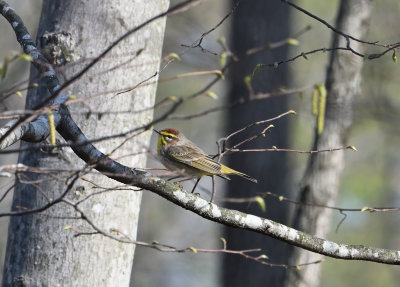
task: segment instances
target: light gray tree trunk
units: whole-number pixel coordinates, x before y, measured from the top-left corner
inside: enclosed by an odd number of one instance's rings
[[[354,99],[360,92],[361,72],[364,60],[348,51],[337,51],[332,53],[327,73],[326,87],[327,91],[327,100],[324,132],[315,138],[314,149],[323,149],[346,146],[347,142],[347,135],[352,122],[353,103]],[[340,180],[340,175],[344,166],[344,153],[349,151],[340,151],[336,152],[312,154],[304,179],[299,199],[304,202],[335,206]],[[343,0],[340,5],[336,26],[338,30],[360,39],[364,39],[367,32],[373,1],[369,0],[355,0],[351,1]],[[294,228],[319,237],[325,238],[329,230],[332,210],[310,207],[299,207],[294,216]],[[307,287],[318,286],[321,264],[306,266],[300,270],[294,269],[289,270],[285,286]],[[290,264],[295,265],[318,260],[322,256],[297,248],[292,257]],[[346,41],[344,37],[335,34],[333,47],[346,47]],[[362,51],[362,44],[351,40],[351,47],[357,51]]]
[[[39,214],[12,218],[10,223],[3,286],[128,286],[129,282],[135,246],[116,242],[101,235],[85,235],[74,237],[75,231],[86,232],[94,231],[82,220],[66,218],[77,215],[67,204],[59,204]],[[70,93],[86,102],[69,105],[73,116],[89,140],[120,133],[149,122],[152,118],[152,111],[137,113],[115,113],[99,116],[95,111],[112,111],[141,110],[154,104],[156,84],[147,85],[126,93],[115,95],[116,90],[134,86],[157,71],[159,66],[165,23],[163,18],[149,25],[118,45],[111,53],[69,88]],[[62,67],[64,77],[70,78],[122,34],[168,8],[168,0],[130,1],[96,1],[44,0],[38,38],[48,32],[57,33],[55,38],[66,40],[58,44],[62,51],[73,49],[68,58],[79,59],[79,64]],[[135,240],[141,196],[141,192],[126,189],[121,191],[108,191],[92,197],[80,206],[90,220],[107,233],[117,230],[131,239]],[[47,203],[44,193],[51,201],[66,189],[66,179],[70,173],[57,172],[54,178],[38,173],[19,173],[19,182],[14,194],[13,209],[40,207]],[[29,151],[20,154],[19,162],[29,166],[48,169],[75,170],[84,167],[84,163],[68,147],[59,152]],[[145,166],[146,154],[132,155],[147,149],[151,132],[146,132],[125,142],[111,157],[129,166],[136,167]],[[118,183],[95,172],[84,176],[86,180],[79,179],[68,195],[69,200],[76,201],[101,190],[95,186],[104,188],[115,187]],[[48,96],[44,87],[29,92],[26,108],[31,108]],[[115,138],[94,144],[107,155],[126,138]],[[29,147],[29,143],[23,143],[21,147]],[[33,71],[32,80],[38,76]],[[90,110],[94,113],[81,114]],[[73,229],[63,229],[73,225]]]

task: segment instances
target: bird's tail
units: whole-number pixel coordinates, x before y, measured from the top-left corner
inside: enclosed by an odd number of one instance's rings
[[[256,179],[245,174],[232,169],[226,166],[221,164],[221,170],[220,170],[222,174],[229,175],[237,175],[242,177],[246,179],[255,183],[257,183],[257,181]]]

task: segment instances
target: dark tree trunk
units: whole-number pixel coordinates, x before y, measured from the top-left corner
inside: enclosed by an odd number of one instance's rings
[[[278,1],[256,0],[258,1],[242,1],[233,17],[232,38],[232,51],[242,59],[246,50],[269,43],[285,39],[289,32],[289,15],[288,6]],[[229,156],[229,165],[258,179],[259,184],[253,184],[238,178],[232,178],[228,186],[229,193],[226,197],[248,197],[253,196],[260,192],[270,191],[286,196],[288,192],[288,167],[285,153],[248,153]],[[251,286],[280,286],[284,277],[285,269],[267,268],[260,264],[246,260],[225,256],[223,262],[223,281],[225,286],[247,286],[251,281]],[[225,227],[225,236],[229,249],[263,248],[263,253],[269,256],[271,262],[278,263],[288,263],[288,246],[276,240],[246,231]],[[288,110],[286,97],[281,96],[274,98],[254,102],[231,110],[228,121],[228,133],[238,129],[252,122],[270,118]],[[249,95],[244,82],[245,76],[251,74],[255,66],[259,63],[271,63],[287,57],[287,46],[276,49],[255,54],[237,63],[232,70],[232,77],[229,100],[232,102]],[[276,69],[266,68],[256,74],[252,82],[255,92],[269,92],[288,85],[288,78],[287,67],[283,65]],[[288,125],[285,119],[274,122],[274,130],[256,143],[251,143],[251,148],[276,146],[281,147],[288,147]],[[288,216],[288,211],[284,205],[271,204],[267,203],[267,210],[264,214],[257,205],[230,205],[229,207],[239,209],[245,212],[264,216],[282,223],[286,223]]]

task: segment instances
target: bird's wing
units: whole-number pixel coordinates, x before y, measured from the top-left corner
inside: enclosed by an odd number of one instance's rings
[[[169,157],[187,165],[200,170],[206,173],[220,175],[221,165],[209,157],[200,149],[196,149],[191,147],[185,146],[170,146],[168,149],[168,155]]]

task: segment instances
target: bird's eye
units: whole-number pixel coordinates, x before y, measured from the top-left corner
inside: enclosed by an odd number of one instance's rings
[[[171,135],[167,135],[164,137],[168,140],[171,140],[172,138],[172,136]]]

